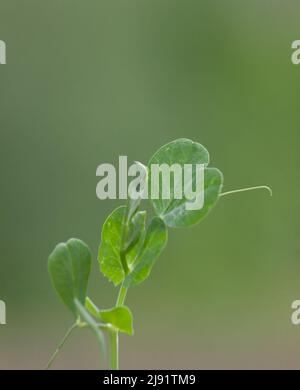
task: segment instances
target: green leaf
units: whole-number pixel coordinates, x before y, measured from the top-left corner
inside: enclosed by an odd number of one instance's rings
[[[204,218],[217,201],[223,182],[223,177],[221,172],[215,168],[207,168],[209,161],[209,152],[200,144],[187,139],[179,139],[165,145],[157,151],[149,161],[149,182],[148,187],[151,188],[151,179],[153,172],[152,165],[156,164],[160,165],[167,164],[170,166],[177,164],[182,168],[182,182],[184,182],[183,177],[184,164],[204,164],[204,204],[201,209],[191,210],[187,210],[187,206],[192,200],[187,200],[183,193],[182,199],[176,199],[174,193],[174,188],[177,182],[171,177],[170,184],[171,186],[170,191],[171,199],[163,199],[162,188],[161,183],[159,189],[159,194],[158,199],[150,199],[153,205],[156,213],[163,219],[167,226],[172,227],[188,227],[194,225]],[[193,172],[189,184],[191,188],[195,188],[196,178],[195,172]]]
[[[131,219],[137,211],[139,207],[142,200],[142,196],[136,197],[134,196],[134,192],[132,186],[132,184],[129,184],[128,194],[128,198],[126,208],[127,206],[126,212],[125,223],[129,223]],[[148,178],[148,169],[146,166],[139,162],[135,162],[140,168],[142,173],[140,187],[140,193],[142,193],[145,188]]]
[[[125,306],[120,306],[107,310],[101,310],[100,313],[100,317],[102,321],[111,325],[119,331],[125,333],[132,335],[133,333],[133,321],[132,314],[129,308]]]
[[[126,206],[125,221],[123,225],[123,229],[122,246],[121,250],[126,254],[126,261],[129,269],[135,258],[135,257],[143,241],[145,232],[146,215],[146,211],[137,212],[141,202],[142,198],[140,197],[132,199],[132,196],[134,196],[133,190],[129,184],[127,205]],[[146,186],[148,178],[148,168],[140,162],[135,162],[139,167],[142,173],[142,178],[139,191],[142,193]]]
[[[114,210],[108,217],[104,223],[102,228],[101,241],[99,249],[98,258],[101,270],[104,275],[111,281],[116,285],[122,282],[125,276],[125,274],[122,263],[121,256],[122,235],[123,223],[126,210],[126,206],[121,206]]]
[[[101,242],[98,257],[102,273],[111,281],[116,285],[120,284],[124,280],[125,276],[129,271],[129,267],[136,258],[136,254],[142,242],[145,231],[145,224],[146,212],[142,211],[134,214],[127,225],[125,221],[126,207],[122,206],[113,211],[109,216],[105,222],[102,229]]]
[[[176,204],[174,201],[174,207],[169,212],[164,215],[164,220],[166,224],[170,227],[178,228],[185,227],[189,227],[194,225],[200,222],[216,204],[218,200],[221,190],[223,182],[223,176],[221,172],[216,168],[206,168],[204,172],[204,205],[202,209],[196,210],[186,210],[184,203]]]
[[[90,314],[95,317],[99,317],[100,310],[99,309],[89,297],[86,297],[85,303],[85,307]]]
[[[145,230],[146,212],[147,211],[140,211],[135,214],[125,228],[124,235],[124,240],[123,247],[122,249],[126,252],[133,246],[134,246],[141,235],[141,232]]]
[[[138,253],[143,243],[145,237],[146,223],[146,211],[140,211],[135,214],[132,218],[129,224],[129,230],[127,234],[127,240],[126,253],[125,255],[129,270],[131,269],[132,265],[135,261]]]
[[[147,230],[145,240],[130,273],[124,281],[124,287],[128,287],[139,284],[146,279],[149,275],[154,264],[156,260],[159,256],[166,244],[167,240],[167,231],[165,223],[158,217],[154,217],[151,222]]]
[[[79,313],[81,320],[82,320],[92,329],[96,336],[100,345],[101,350],[105,355],[105,341],[103,333],[99,328],[96,322],[86,309],[77,298],[76,300],[75,298],[74,303],[75,305],[78,313]]]
[[[64,243],[58,244],[50,255],[48,261],[48,267],[54,288],[64,303],[72,312],[76,318],[78,314],[74,300],[76,299],[84,305],[85,301],[87,286],[91,265],[91,253],[88,247],[85,243],[78,239],[73,238]]]

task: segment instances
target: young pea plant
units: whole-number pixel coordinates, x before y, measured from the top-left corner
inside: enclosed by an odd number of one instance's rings
[[[258,186],[225,192],[221,192],[223,183],[223,174],[216,168],[209,167],[209,153],[202,145],[187,139],[178,139],[163,146],[153,155],[149,162],[149,170],[144,166],[145,174],[144,184],[151,179],[151,165],[156,164],[178,164],[183,168],[185,164],[204,164],[204,206],[200,209],[187,211],[186,204],[192,200],[184,197],[178,199],[174,197],[174,182],[170,184],[170,199],[164,199],[161,187],[157,199],[150,199],[154,210],[154,215],[147,224],[147,211],[140,210],[142,197],[134,198],[129,194],[129,198],[125,206],[118,207],[107,218],[102,228],[101,240],[98,257],[101,272],[116,286],[120,286],[115,306],[109,309],[99,309],[95,303],[87,296],[87,287],[92,259],[92,255],[87,245],[79,239],[71,239],[65,243],[58,244],[49,256],[48,265],[50,275],[54,288],[64,303],[74,316],[74,322],[66,334],[47,364],[48,369],[67,339],[75,328],[90,328],[94,333],[97,339],[103,355],[105,355],[105,343],[107,338],[110,344],[110,369],[119,369],[119,332],[133,335],[133,318],[131,310],[124,304],[128,289],[141,283],[148,277],[156,260],[164,248],[167,242],[168,228],[184,228],[192,226],[201,221],[215,205],[220,197],[238,192],[261,188],[266,189],[272,194],[270,188],[266,186]],[[189,186],[194,187],[196,179],[195,175],[191,175]]]

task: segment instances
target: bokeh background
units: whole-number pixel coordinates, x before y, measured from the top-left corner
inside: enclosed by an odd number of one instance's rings
[[[275,193],[271,199],[265,191],[251,192],[222,198],[208,218],[191,230],[171,230],[167,248],[156,264],[150,279],[129,291],[127,303],[134,312],[135,337],[121,336],[121,368],[300,368],[300,327],[291,324],[291,302],[300,298],[299,184],[300,130],[299,123],[300,67],[291,64],[291,42],[300,38],[299,19],[300,1],[258,0],[245,1],[223,0],[0,0],[0,38],[7,43],[7,65],[0,67],[0,117],[1,221],[0,298],[7,303],[7,325],[0,327],[0,368],[42,368],[72,319],[53,291],[47,272],[47,258],[56,243],[72,237],[79,237],[88,243],[94,254],[93,271],[88,292],[101,307],[109,307],[114,304],[117,292],[99,273],[96,257],[101,227],[108,213],[121,203],[117,201],[101,201],[96,198],[96,167],[103,162],[116,163],[119,155],[128,155],[130,161],[138,160],[146,163],[155,150],[163,144],[179,137],[187,137],[204,144],[211,153],[211,164],[221,169],[225,176],[224,190],[260,184],[270,185]],[[106,368],[92,334],[86,329],[74,334],[55,363],[54,368]]]

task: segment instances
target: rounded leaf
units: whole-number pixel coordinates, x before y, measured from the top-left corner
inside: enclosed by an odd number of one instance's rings
[[[101,310],[100,313],[100,317],[102,321],[111,325],[119,331],[125,333],[132,335],[133,333],[133,319],[132,314],[129,308],[125,306],[119,306],[111,309],[105,310]]]
[[[148,188],[152,188],[151,181],[154,176],[153,165],[162,166],[166,163],[170,170],[170,183],[163,182],[164,185],[170,185],[170,197],[164,200],[162,182],[161,176],[158,191],[158,196],[155,200],[151,191],[151,201],[157,215],[165,222],[167,226],[176,228],[183,227],[188,227],[197,223],[205,217],[211,208],[215,205],[222,187],[223,179],[222,173],[217,168],[208,168],[209,158],[209,154],[205,147],[200,144],[187,139],[178,139],[165,145],[158,150],[149,161],[149,177]],[[188,186],[191,189],[196,187],[197,175],[193,169],[189,179],[185,178],[185,166],[187,165],[193,166],[200,165],[204,168],[204,184],[202,188],[202,192],[195,192],[195,198],[202,194],[204,200],[203,207],[198,209],[190,210],[189,205],[193,199],[187,199],[185,195],[184,186],[185,179]],[[175,186],[181,185],[182,197],[175,197]],[[172,167],[177,169],[177,176],[173,172],[173,178],[171,174]]]
[[[86,295],[87,286],[91,265],[91,253],[87,245],[81,240],[72,238],[65,243],[58,244],[50,255],[48,261],[48,267],[52,282],[55,289],[58,294],[67,307],[71,310],[73,314],[77,317],[78,313],[75,303],[75,298],[84,306]]]

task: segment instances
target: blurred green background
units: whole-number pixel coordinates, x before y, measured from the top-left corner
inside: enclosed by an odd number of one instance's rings
[[[263,191],[240,194],[222,198],[208,218],[191,230],[171,230],[167,248],[156,264],[151,276],[144,284],[129,291],[127,302],[135,316],[135,337],[121,336],[121,368],[300,368],[300,328],[291,324],[291,302],[300,297],[299,197],[300,130],[299,123],[300,66],[291,65],[291,42],[300,38],[299,19],[300,1],[168,0],[0,0],[0,38],[7,43],[7,65],[0,67],[1,266],[0,275],[0,298],[7,303],[7,326],[0,326],[0,368],[42,368],[72,319],[53,291],[47,272],[47,258],[56,243],[72,237],[82,238],[93,249],[94,261],[89,293],[101,307],[109,307],[114,304],[117,292],[99,273],[96,257],[101,227],[108,213],[118,205],[119,201],[101,201],[96,198],[96,167],[103,162],[116,163],[120,154],[146,163],[155,150],[163,144],[179,137],[187,137],[204,144],[211,153],[211,164],[221,169],[225,176],[224,190],[260,184],[271,185],[274,194],[272,199]],[[92,334],[87,329],[75,333],[55,363],[54,368],[105,368]]]

